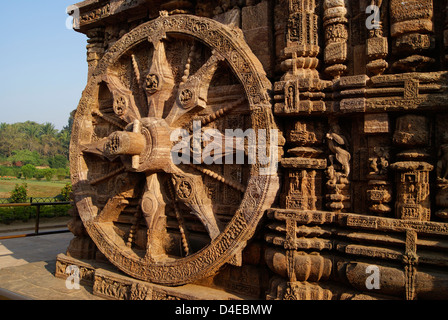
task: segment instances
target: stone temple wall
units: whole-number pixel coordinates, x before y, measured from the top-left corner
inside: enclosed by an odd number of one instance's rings
[[[103,182],[97,176],[116,176],[120,168],[111,166],[101,169],[78,157],[84,150],[103,149],[100,138],[109,135],[93,130],[100,137],[80,151],[80,141],[86,141],[84,129],[103,121],[116,124],[103,105],[112,104],[120,120],[126,120],[117,110],[115,92],[125,92],[105,70],[114,69],[120,79],[134,91],[130,74],[150,69],[160,83],[167,86],[166,65],[174,70],[176,62],[189,65],[179,87],[184,84],[200,55],[184,53],[171,55],[172,51],[185,52],[180,49],[186,38],[197,38],[221,55],[230,68],[219,69],[219,86],[203,75],[194,90],[209,89],[205,105],[221,105],[224,111],[199,115],[213,120],[234,107],[238,97],[247,95],[251,114],[233,112],[226,124],[235,126],[252,121],[249,127],[267,127],[280,129],[279,187],[259,192],[263,196],[274,193],[275,197],[257,219],[238,222],[237,215],[228,217],[215,207],[227,205],[228,211],[236,197],[232,191],[239,190],[247,196],[252,191],[243,182],[251,177],[254,171],[232,167],[218,171],[202,169],[202,176],[227,184],[228,190],[204,181],[216,213],[234,229],[248,228],[249,234],[237,233],[238,245],[225,247],[226,232],[213,236],[213,225],[203,222],[211,206],[183,201],[190,209],[199,207],[199,220],[182,219],[174,203],[173,220],[179,225],[169,238],[188,253],[187,247],[208,232],[213,240],[204,251],[218,243],[225,249],[215,257],[220,263],[201,266],[206,257],[194,254],[181,260],[176,268],[163,259],[164,272],[178,272],[195,284],[259,299],[448,299],[448,82],[448,1],[422,0],[181,0],[166,1],[158,0],[88,0],[78,4],[79,31],[88,36],[87,55],[89,82],[95,82],[100,75],[108,79],[97,91],[88,86],[77,113],[79,131],[72,140],[71,159],[73,181],[81,186],[74,191],[76,206],[71,227],[76,236],[66,254],[73,259],[109,261],[133,278],[144,281],[140,286],[154,281],[150,270],[123,262],[132,255],[118,245],[104,245],[92,224],[92,208],[105,211],[111,203],[96,205],[95,199],[108,196],[97,191],[90,201],[89,188],[81,187],[84,175],[93,187]],[[102,232],[124,239],[123,248],[144,247],[152,236],[166,239],[140,200],[140,208],[133,211],[117,204],[108,215],[115,227],[101,227]],[[107,279],[98,276],[94,285],[111,298],[131,298],[135,286],[121,281],[122,295],[106,294]],[[140,35],[151,28],[148,36],[156,49],[146,57]],[[160,103],[162,95],[155,98],[148,85],[144,94],[135,98]],[[150,192],[157,184],[148,178],[143,199],[154,199]],[[171,200],[183,198],[175,191],[189,184],[175,180]],[[157,131],[157,139],[161,139],[163,128],[154,122],[147,126],[142,119],[143,126]],[[180,285],[189,282],[174,276],[161,285]],[[154,57],[162,52],[156,45],[165,41],[167,61]],[[87,116],[83,115],[85,107],[100,100],[100,106]],[[125,60],[122,69],[108,67],[108,62]],[[226,40],[237,54],[226,54]],[[256,78],[260,85],[250,86],[248,76]],[[123,46],[131,51],[115,58]],[[171,216],[167,214],[164,226],[169,229]],[[165,239],[154,242],[166,249]],[[257,111],[260,104],[267,105],[266,111]],[[197,272],[189,267],[189,263],[199,265]],[[243,90],[235,85],[236,79],[243,83]],[[254,186],[265,187],[261,178]],[[132,153],[132,161],[139,161],[136,153]],[[60,260],[61,271],[67,262]],[[220,38],[221,32],[232,36]]]

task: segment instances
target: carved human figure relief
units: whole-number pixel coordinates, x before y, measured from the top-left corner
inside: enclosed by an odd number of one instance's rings
[[[386,148],[382,147],[374,147],[374,152],[376,156],[370,159],[370,173],[376,175],[383,175],[387,174],[389,166],[389,159],[390,157],[389,152]]]

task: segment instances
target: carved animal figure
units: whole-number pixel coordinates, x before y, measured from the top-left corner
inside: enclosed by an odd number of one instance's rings
[[[338,124],[333,121],[331,124],[330,132],[326,135],[328,146],[330,150],[334,155],[337,161],[341,164],[342,168],[343,176],[348,177],[350,173],[350,166],[351,156],[349,152],[344,148],[348,148],[348,140],[341,134],[341,130]]]

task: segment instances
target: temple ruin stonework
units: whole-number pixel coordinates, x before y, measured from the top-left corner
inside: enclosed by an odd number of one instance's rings
[[[448,1],[422,0],[112,0],[89,0],[76,4],[78,31],[87,35],[88,82],[75,115],[70,152],[74,207],[69,227],[75,236],[65,254],[58,255],[56,276],[66,279],[68,266],[79,266],[81,283],[92,286],[94,294],[107,298],[129,300],[192,299],[346,300],[358,299],[448,299],[448,63]],[[256,132],[255,138],[238,145],[236,137],[226,136],[226,132]],[[210,149],[213,161],[208,163],[202,152]],[[211,148],[217,144],[230,142],[231,148]],[[240,153],[245,161],[225,161]],[[190,162],[175,163],[173,155]],[[212,131],[214,139],[203,139]]]

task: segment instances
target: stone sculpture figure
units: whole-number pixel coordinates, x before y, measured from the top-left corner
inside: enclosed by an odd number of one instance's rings
[[[326,136],[327,141],[329,150],[334,154],[330,155],[330,159],[336,159],[342,167],[342,172],[345,177],[348,177],[350,174],[350,168],[351,154],[347,150],[349,146],[348,140],[346,138],[341,132],[341,128],[337,122],[338,121],[333,119],[330,123],[330,132]]]
[[[371,157],[370,164],[371,174],[378,175],[383,175],[387,174],[389,165],[389,160],[390,156],[388,150],[385,150],[385,148],[379,147],[380,148],[375,147],[374,150],[376,157],[372,158]]]

